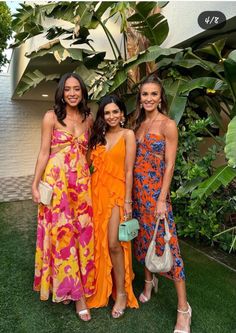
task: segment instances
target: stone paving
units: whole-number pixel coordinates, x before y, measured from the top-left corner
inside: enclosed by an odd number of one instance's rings
[[[0,202],[18,201],[30,199],[32,198],[31,191],[31,185],[33,177],[33,175],[29,175],[31,176],[11,177],[7,177],[1,178],[0,176]]]

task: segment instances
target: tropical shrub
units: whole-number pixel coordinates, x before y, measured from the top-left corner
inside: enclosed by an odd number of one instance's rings
[[[173,206],[175,214],[175,218],[178,228],[178,234],[181,236],[194,238],[200,240],[204,240],[212,244],[214,235],[220,231],[225,222],[225,217],[226,213],[235,211],[235,203],[232,199],[233,189],[228,186],[227,189],[219,189],[207,198],[191,198],[191,191],[204,179],[209,178],[212,174],[212,164],[215,160],[220,148],[214,144],[203,156],[200,151],[200,143],[204,140],[205,128],[209,126],[212,122],[209,118],[203,119],[197,119],[197,114],[187,107],[185,119],[179,124],[179,147],[176,162],[176,169],[172,184],[172,190],[171,194]],[[229,246],[232,241],[232,237],[226,237],[224,243],[220,242],[226,250]]]
[[[3,53],[7,46],[7,40],[10,38],[11,34],[11,16],[10,11],[6,3],[7,2],[0,2],[0,68],[5,64],[7,63],[7,59],[4,53]]]

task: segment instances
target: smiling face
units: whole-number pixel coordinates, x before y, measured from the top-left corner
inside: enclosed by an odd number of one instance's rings
[[[142,85],[140,91],[140,102],[145,111],[148,112],[156,111],[158,110],[158,106],[161,101],[161,87],[159,84],[155,83],[146,83]]]
[[[75,107],[81,102],[83,95],[82,97],[82,92],[81,88],[80,83],[76,78],[72,77],[70,77],[65,81],[64,92],[64,100],[67,105],[71,107]]]
[[[104,119],[108,126],[112,127],[113,128],[120,127],[120,121],[123,119],[124,115],[123,113],[115,103],[108,103],[104,108]]]

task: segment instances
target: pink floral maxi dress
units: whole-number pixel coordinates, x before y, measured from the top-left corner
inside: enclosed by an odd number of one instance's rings
[[[34,290],[40,292],[40,300],[47,300],[51,292],[53,302],[60,302],[64,300],[78,300],[83,296],[88,297],[92,295],[94,291],[94,248],[90,181],[90,175],[85,156],[87,150],[88,138],[88,132],[82,134],[78,137],[74,137],[71,133],[63,129],[54,129],[51,142],[51,148],[57,148],[56,152],[50,155],[44,174],[42,179],[53,187],[53,195],[50,207],[39,203],[35,267]]]

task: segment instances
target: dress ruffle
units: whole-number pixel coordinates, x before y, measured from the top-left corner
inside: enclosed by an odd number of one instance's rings
[[[108,228],[108,224],[114,207],[119,206],[121,221],[122,222],[125,191],[125,181],[124,162],[125,150],[124,139],[116,145],[115,149],[106,152],[105,146],[98,146],[91,152],[91,159],[93,162],[94,171],[92,175],[92,198],[94,214],[95,253],[95,293],[89,298],[87,303],[90,308],[106,306],[108,303],[110,295],[115,295],[115,291],[112,279],[112,264],[109,252],[107,232]],[[138,303],[134,295],[132,287],[132,282],[134,275],[132,268],[131,247],[131,242],[121,242],[124,253],[125,275],[125,289],[127,293],[127,306],[134,308],[138,308]]]

